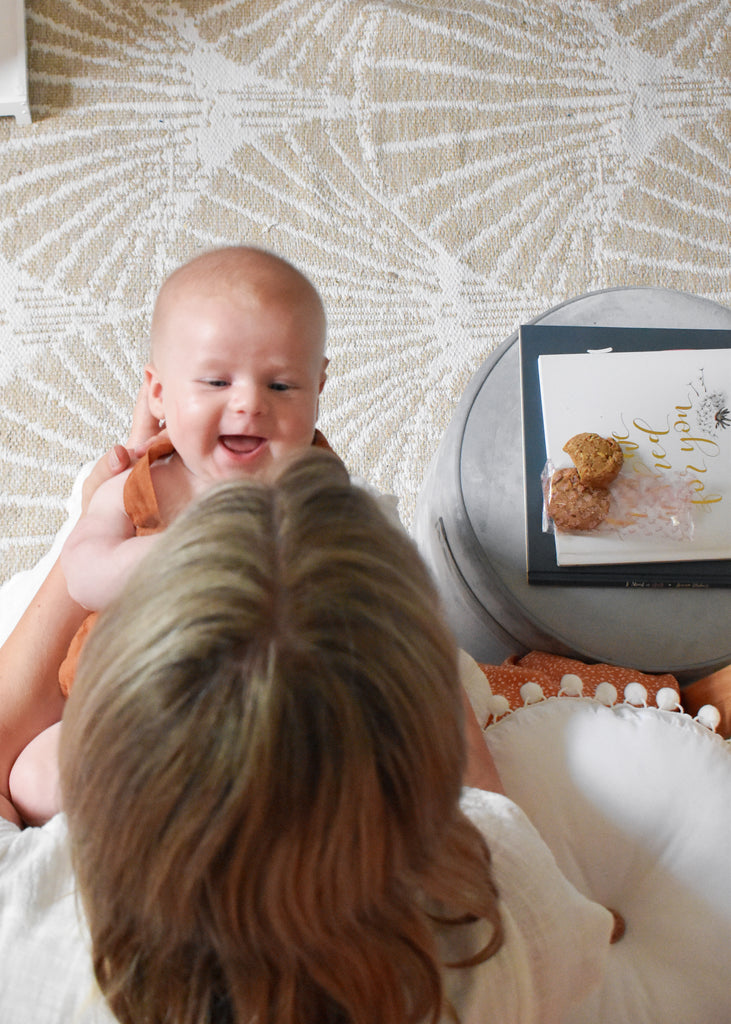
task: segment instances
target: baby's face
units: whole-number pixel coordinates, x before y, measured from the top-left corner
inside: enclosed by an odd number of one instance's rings
[[[165,419],[170,438],[188,470],[204,485],[239,476],[270,476],[287,457],[312,444],[318,410],[318,398],[325,381],[324,322],[307,303],[286,304],[245,295],[183,295],[170,305],[162,322],[156,327],[154,367],[148,367],[152,413]]]

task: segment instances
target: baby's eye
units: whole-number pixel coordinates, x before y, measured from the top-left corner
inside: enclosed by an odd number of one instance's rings
[[[272,382],[269,386],[271,390],[283,392],[290,389],[290,385],[283,382]]]
[[[221,388],[229,386],[229,381],[222,379],[210,378],[212,379],[203,379],[202,381],[206,386],[214,388]]]

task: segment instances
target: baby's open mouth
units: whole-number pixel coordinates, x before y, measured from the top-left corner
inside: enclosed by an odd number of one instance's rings
[[[248,454],[254,451],[261,446],[266,439],[262,437],[249,435],[222,435],[220,439],[221,444],[227,449],[233,453],[238,454]]]

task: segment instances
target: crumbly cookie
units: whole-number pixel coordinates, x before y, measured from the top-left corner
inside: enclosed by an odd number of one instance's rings
[[[563,531],[587,531],[595,529],[606,519],[609,511],[610,499],[609,491],[602,487],[591,487],[582,482],[575,467],[556,470],[550,479],[547,510],[557,529]]]
[[[623,453],[619,444],[613,438],[604,438],[593,432],[585,432],[574,435],[562,448],[571,458],[578,472],[581,482],[591,487],[605,487],[613,481],[620,472],[623,462]]]

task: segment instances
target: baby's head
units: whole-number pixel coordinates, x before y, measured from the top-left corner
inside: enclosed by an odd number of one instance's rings
[[[486,845],[457,808],[465,755],[455,649],[427,571],[408,537],[385,517],[370,496],[352,486],[335,456],[315,449],[293,461],[274,486],[244,480],[214,487],[182,514],[161,538],[154,558],[101,618],[89,639],[64,716],[60,772],[76,871],[90,927],[97,977],[120,1021],[207,1020],[351,1020],[351,1008],[361,1005],[363,1021],[420,1019],[440,1004],[441,984],[432,913],[439,900],[441,916],[497,918]]]
[[[312,444],[321,391],[325,383],[327,360],[325,356],[326,317],[319,294],[309,280],[290,263],[268,252],[243,245],[206,252],[174,271],[160,289],[153,314],[151,333],[151,361],[146,370],[151,413],[165,423],[173,444],[190,472],[206,484],[238,476],[269,476],[291,454]]]

